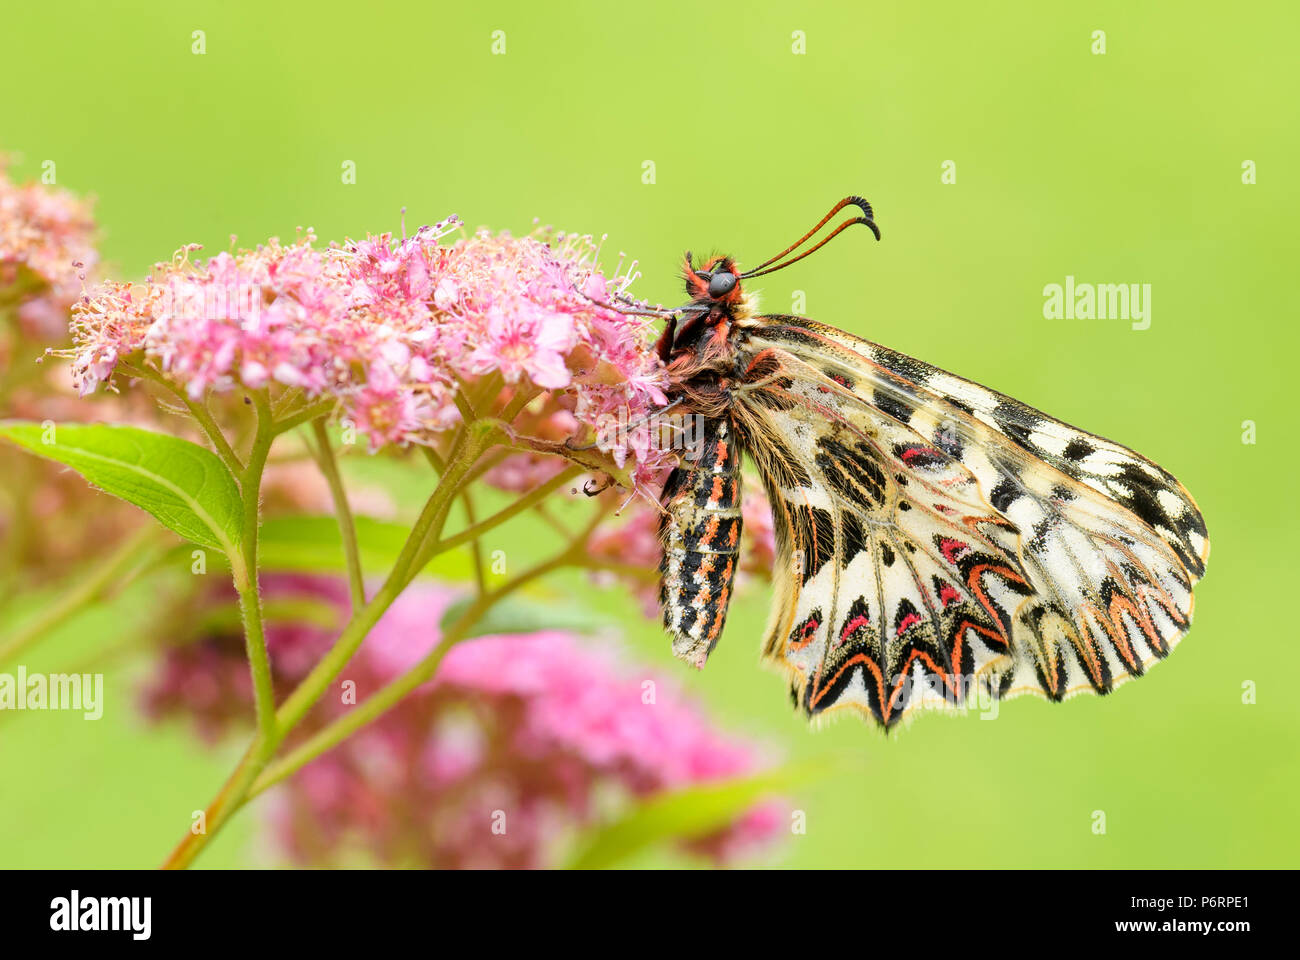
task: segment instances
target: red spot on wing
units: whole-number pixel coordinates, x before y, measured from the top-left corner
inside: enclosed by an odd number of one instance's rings
[[[948,562],[955,565],[961,554],[969,549],[969,545],[964,542],[950,538],[942,538],[939,544],[941,551]]]
[[[859,615],[846,623],[841,633],[840,644],[847,642],[849,638],[858,628],[863,626],[870,627],[870,621],[867,616]]]
[[[932,447],[916,444],[905,447],[900,453],[901,460],[909,467],[931,467],[940,465],[945,462],[945,455],[940,451]]]
[[[805,647],[814,639],[816,632],[820,625],[819,620],[815,617],[809,617],[802,625],[800,629],[799,639],[795,640],[790,643],[790,649],[795,650],[799,650]]]
[[[915,612],[910,612],[903,617],[897,628],[896,635],[901,636],[911,626],[922,621],[919,614]]]

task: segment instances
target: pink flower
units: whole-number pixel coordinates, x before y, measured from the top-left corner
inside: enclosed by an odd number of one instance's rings
[[[564,851],[557,841],[596,821],[604,798],[621,797],[624,804],[667,790],[758,772],[768,761],[756,745],[720,732],[676,685],[565,631],[543,631],[531,634],[485,636],[466,641],[448,651],[436,676],[371,725],[304,768],[281,787],[273,821],[282,844],[299,861],[327,865],[359,840],[382,864],[443,867],[532,867],[552,865]],[[147,694],[152,714],[189,713],[211,739],[229,726],[235,716],[251,717],[251,693],[239,638],[234,632],[182,644],[168,653]],[[373,691],[427,656],[441,640],[439,625],[457,594],[443,586],[419,583],[403,594],[377,625],[343,675],[363,691]],[[308,672],[329,641],[320,627],[276,625],[266,635],[280,695]],[[781,821],[760,805],[689,848],[719,861],[774,838]],[[327,578],[267,578],[265,591],[270,598],[315,596],[342,611],[346,601],[341,585]],[[311,716],[301,736],[353,708],[328,697]],[[504,834],[492,828],[503,817]]]
[[[7,159],[0,153],[0,306],[16,306],[18,322],[24,334],[33,339],[62,338],[67,322],[67,312],[81,290],[82,279],[99,263],[93,240],[95,228],[88,203],[67,192],[34,183],[17,186],[6,175]]]
[[[325,397],[337,398],[339,411],[369,434],[372,451],[389,444],[434,444],[461,420],[453,391],[496,373],[510,389],[539,389],[570,417],[570,433],[556,440],[582,435],[616,412],[632,423],[665,403],[666,373],[652,347],[656,332],[646,321],[610,307],[636,277],[635,265],[607,277],[594,266],[596,248],[589,237],[542,232],[524,238],[481,233],[444,247],[440,242],[459,222],[453,218],[400,241],[387,233],[319,250],[310,231],[288,246],[274,239],[252,250],[218,254],[205,263],[189,260],[196,247],[187,247],[143,284],[105,283],[92,290],[74,307],[72,364],[74,377],[83,393],[110,379],[121,361],[151,365],[198,400],[208,393],[247,389],[302,390],[302,403]],[[647,443],[644,431],[621,439],[613,455],[620,468],[630,460],[634,483],[646,486],[661,478],[676,457]]]
[[[488,471],[483,478],[486,483],[504,490],[520,493],[533,489],[551,478],[565,467],[565,462],[555,457],[521,453],[511,455]],[[517,417],[514,423],[515,429],[530,436],[549,441],[562,441],[579,433],[582,427],[572,412],[561,405],[561,399],[552,394],[540,397]]]
[[[479,374],[499,370],[508,384],[515,384],[525,375],[538,386],[550,389],[567,387],[572,379],[565,363],[565,357],[575,344],[577,337],[573,319],[562,314],[548,316],[521,309],[508,315],[501,307],[495,306],[488,311],[485,335],[481,342],[466,358],[466,370]]]
[[[756,573],[770,578],[776,555],[775,535],[772,510],[762,484],[750,474],[744,486],[742,496],[742,517],[744,544],[742,552],[742,571]]]

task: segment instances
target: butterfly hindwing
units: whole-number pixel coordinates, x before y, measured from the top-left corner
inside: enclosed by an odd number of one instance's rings
[[[741,383],[736,389],[736,428],[767,486],[778,537],[775,604],[763,652],[787,670],[797,702],[811,714],[851,704],[888,726],[918,706],[963,704],[978,686],[996,697],[1031,691],[1055,699],[1086,690],[1103,693],[1168,653],[1190,623],[1193,583],[1202,575],[1208,548],[1203,521],[1188,493],[1168,473],[1127,448],[1068,426],[1001,394],[829,327],[794,317],[755,317],[735,336]]]

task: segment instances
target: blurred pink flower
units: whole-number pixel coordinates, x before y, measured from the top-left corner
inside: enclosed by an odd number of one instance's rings
[[[141,706],[153,720],[175,715],[190,719],[204,741],[213,742],[249,720],[254,702],[234,590],[229,583],[222,583],[191,599],[192,612],[171,637],[172,643],[163,648],[153,672],[142,690]],[[328,650],[340,623],[311,621],[300,614],[294,621],[271,620],[267,638],[278,699],[286,695]],[[303,600],[319,604],[337,620],[347,609],[347,586],[333,577],[275,574],[262,577],[265,598],[280,601]]]
[[[359,845],[384,864],[432,867],[538,867],[553,864],[573,832],[607,814],[610,798],[630,799],[760,770],[766,759],[755,745],[720,732],[673,683],[627,664],[613,653],[562,631],[543,631],[531,634],[486,636],[464,642],[447,653],[436,677],[384,716],[299,772],[281,787],[272,822],[282,843],[296,860],[316,864],[336,863]],[[209,738],[238,717],[251,717],[251,694],[238,635],[210,636],[169,651],[145,698],[151,713],[194,715]],[[439,622],[457,595],[443,586],[417,583],[390,608],[344,673],[363,698],[419,661],[440,642]],[[327,643],[328,630],[276,624],[268,632],[268,645],[280,695],[306,672]],[[734,858],[779,832],[779,815],[759,805],[716,833],[688,844],[691,849],[720,861]],[[332,579],[267,578],[267,598],[312,593],[342,609],[346,592]],[[330,698],[316,709],[302,733],[309,732],[351,708]]]
[[[24,335],[31,339],[64,338],[69,307],[81,293],[82,279],[97,266],[98,255],[93,243],[95,224],[90,213],[90,204],[67,192],[32,182],[21,186],[13,184],[6,175],[7,159],[0,153],[0,309],[13,306]]]
[[[772,509],[762,483],[750,473],[746,478],[742,495],[742,515],[744,546],[741,555],[741,572],[756,573],[766,578],[770,578],[776,554],[775,534]]]
[[[564,404],[572,405],[571,398],[552,394],[539,395],[515,420],[513,426],[518,432],[547,441],[560,441],[578,435],[582,428],[578,420]],[[504,490],[520,493],[533,489],[548,480],[565,467],[565,462],[556,457],[527,453],[511,454],[484,474],[486,483]]]

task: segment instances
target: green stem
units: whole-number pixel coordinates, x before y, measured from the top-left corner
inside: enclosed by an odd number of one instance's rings
[[[324,418],[318,418],[312,421],[312,428],[316,443],[312,452],[329,487],[342,540],[348,575],[352,611],[360,610],[366,603],[363,569],[361,565],[355,524],[345,488],[339,472]]]
[[[336,402],[333,398],[312,404],[302,409],[293,415],[274,421],[273,433],[277,435],[288,431],[317,418],[327,416],[333,412],[336,406]]]
[[[217,454],[233,475],[239,476],[246,468],[229,444],[220,428],[216,423],[205,403],[194,402],[182,391],[180,395],[188,409],[202,428],[205,434],[213,445]]]
[[[257,778],[249,792],[249,799],[289,776],[319,756],[341,743],[363,727],[380,717],[411,692],[433,677],[447,652],[464,639],[483,614],[495,604],[527,583],[572,562],[571,549],[526,571],[492,592],[479,596],[445,632],[440,643],[425,658],[342,717],[329,724],[298,747],[271,765]]]
[[[488,417],[495,405],[496,400],[506,385],[500,372],[493,372],[484,376],[474,388],[473,392],[470,396],[470,401],[480,420]]]
[[[439,477],[443,474],[446,468],[446,464],[436,450],[429,446],[421,446],[420,448],[427,461]]]
[[[258,572],[258,534],[261,480],[275,437],[286,429],[290,420],[274,421],[267,390],[253,392],[252,398],[257,412],[256,429],[246,466],[238,476],[243,508],[243,533],[240,550],[229,556],[235,588],[238,592],[257,710],[258,733],[239,764],[205,811],[203,833],[189,833],[173,850],[163,865],[166,870],[188,867],[234,812],[243,805],[249,788],[282,743],[275,705],[273,681],[265,640],[265,631]],[[292,427],[329,411],[322,409]]]
[[[186,835],[164,863],[164,868],[183,868],[189,865],[231,815],[246,801],[250,787],[287,734],[297,725],[344,667],[369,632],[419,569],[414,566],[424,540],[439,526],[458,490],[458,485],[475,460],[498,437],[494,428],[471,424],[465,432],[465,442],[426,504],[390,574],[373,599],[354,614],[326,655],[288,697],[274,716],[275,727],[269,734],[263,729],[253,741],[241,762],[206,810],[206,829],[204,833]]]
[[[151,524],[137,531],[73,589],[66,592],[53,604],[43,609],[39,615],[0,643],[0,665],[15,659],[47,634],[114,589],[124,586],[149,565],[140,562],[161,543],[165,531]]]
[[[476,539],[470,543],[477,595],[482,596],[486,591],[486,576],[481,543]],[[478,523],[472,493],[467,486],[462,492],[461,497],[468,527],[472,528]]]
[[[604,517],[604,510],[598,508],[578,535],[557,555],[530,568],[490,593],[479,595],[444,633],[441,642],[428,655],[402,675],[382,688],[349,713],[326,726],[294,750],[267,768],[252,786],[249,796],[254,796],[292,774],[389,710],[408,694],[432,678],[449,650],[464,639],[483,614],[498,602],[526,584],[560,568],[581,565],[586,561],[589,536]]]
[[[179,399],[198,423],[213,446],[216,453],[234,477],[239,478],[246,468],[229,443],[208,409],[205,402],[197,402],[191,399],[188,394],[147,365],[136,365],[123,362],[121,366],[130,373],[156,383]]]
[[[426,540],[433,538],[435,545],[450,505],[459,491],[460,482],[478,457],[495,439],[495,431],[476,424],[470,425],[466,441],[447,469],[422,511],[389,575],[373,599],[350,620],[330,650],[284,702],[279,710],[278,727],[283,736],[297,725],[351,658],[372,627],[429,560],[423,547]]]
[[[510,457],[522,452],[511,447],[505,447],[481,459],[474,469],[466,478],[466,483],[472,483]]]
[[[257,428],[246,466],[240,477],[243,523],[240,552],[231,558],[233,583],[238,592],[256,704],[258,727],[263,738],[272,739],[276,733],[274,688],[269,658],[266,647],[258,570],[258,537],[261,479],[274,437],[270,408],[265,391],[258,391],[253,396],[257,412]]]
[[[162,865],[163,869],[183,869],[189,866],[206,845],[207,840],[216,834],[233,813],[242,806],[252,784],[265,767],[278,744],[259,735],[254,741],[239,764],[204,812],[204,830],[200,833],[190,832],[174,849]]]
[[[570,532],[557,518],[553,517],[546,508],[544,503],[538,503],[533,510],[554,530],[562,537],[566,539],[570,536]]]
[[[431,554],[429,558],[456,548],[470,541],[475,541],[489,530],[501,524],[542,501],[557,489],[584,472],[580,467],[570,466],[527,494],[488,518],[436,544],[436,552]]]
[[[451,505],[462,491],[466,478],[486,451],[504,438],[500,420],[463,423],[440,481],[424,507],[387,579],[373,598],[354,614],[326,655],[287,698],[276,713],[274,729],[268,733],[264,727],[237,768],[208,809],[206,833],[187,836],[172,853],[165,866],[187,867],[233,812],[254,795],[313,759],[302,746],[268,770],[267,765],[281,742],[295,728],[341,672],[379,619],[432,556],[449,548],[464,535],[442,540],[441,531]],[[560,567],[579,564],[585,559],[587,539],[602,515],[597,510],[590,522],[562,553],[522,574],[491,593],[481,594],[447,631],[441,644],[414,668],[378,692],[347,717],[325,728],[308,742],[323,751],[378,716],[434,674],[446,651],[469,634],[475,622],[488,608],[529,581]],[[478,534],[539,501],[541,494],[534,490],[517,508],[509,508],[470,528]],[[249,463],[264,463],[265,455],[256,442]],[[549,482],[552,490],[562,482],[558,475]]]
[[[542,392],[536,388],[530,387],[522,383],[515,387],[515,393],[505,407],[500,418],[507,423],[512,423],[528,404]]]
[[[303,390],[299,387],[293,387],[285,390],[272,404],[272,413],[275,418],[279,418],[285,411],[289,409],[303,397]]]

